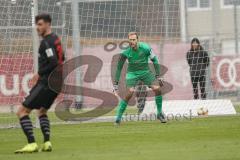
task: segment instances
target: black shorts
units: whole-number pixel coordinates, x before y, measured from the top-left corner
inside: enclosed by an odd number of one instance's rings
[[[48,86],[49,85],[44,84],[40,82],[38,82],[30,91],[29,95],[27,96],[22,104],[26,107],[30,109],[38,109],[42,108],[49,109],[58,95],[59,94],[51,90]]]

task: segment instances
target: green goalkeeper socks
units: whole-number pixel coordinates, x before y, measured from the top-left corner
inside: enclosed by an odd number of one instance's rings
[[[122,116],[127,106],[127,102],[123,100],[122,99],[119,103],[117,110],[116,121],[121,121]]]
[[[155,96],[155,100],[157,107],[157,114],[158,116],[161,112],[162,114],[162,97],[160,94],[159,96]]]
[[[121,121],[122,116],[124,112],[125,111],[127,106],[127,102],[123,100],[122,99],[119,103],[117,110],[116,121]],[[155,96],[155,100],[157,107],[157,114],[160,115],[158,114],[162,113],[162,96]]]

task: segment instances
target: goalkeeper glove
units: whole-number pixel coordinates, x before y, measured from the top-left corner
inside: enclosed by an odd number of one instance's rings
[[[160,75],[156,75],[156,79],[158,80],[160,86],[162,87],[164,84],[164,78],[159,76]]]
[[[113,91],[115,94],[118,90],[118,82],[114,82],[113,87]]]

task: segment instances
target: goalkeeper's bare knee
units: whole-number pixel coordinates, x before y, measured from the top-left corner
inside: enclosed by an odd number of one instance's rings
[[[135,90],[134,88],[129,88],[127,91],[127,95],[126,95],[124,100],[127,102],[131,99]]]
[[[151,86],[151,87],[156,96],[159,95],[161,95],[161,91],[160,86],[154,85]]]

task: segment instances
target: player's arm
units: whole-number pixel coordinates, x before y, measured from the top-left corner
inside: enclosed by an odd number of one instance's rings
[[[46,56],[48,63],[44,66],[40,68],[39,68],[38,72],[39,76],[46,74],[48,74],[52,72],[58,64],[58,60],[55,49],[49,46],[50,45],[45,45],[45,52],[43,53],[39,53],[42,54],[46,54]]]
[[[160,65],[157,57],[153,52],[151,48],[149,52],[150,52],[150,59],[153,63],[156,75],[156,77],[159,77],[160,75]]]
[[[158,81],[159,81],[159,85],[162,86],[164,85],[163,80],[162,76],[161,78],[160,75],[160,65],[157,57],[153,52],[151,48],[149,52],[150,54],[150,58],[153,63],[155,70],[156,75],[155,75]]]
[[[120,54],[118,61],[115,75],[114,84],[118,84],[121,74],[122,69],[125,62],[127,58],[124,54]]]

